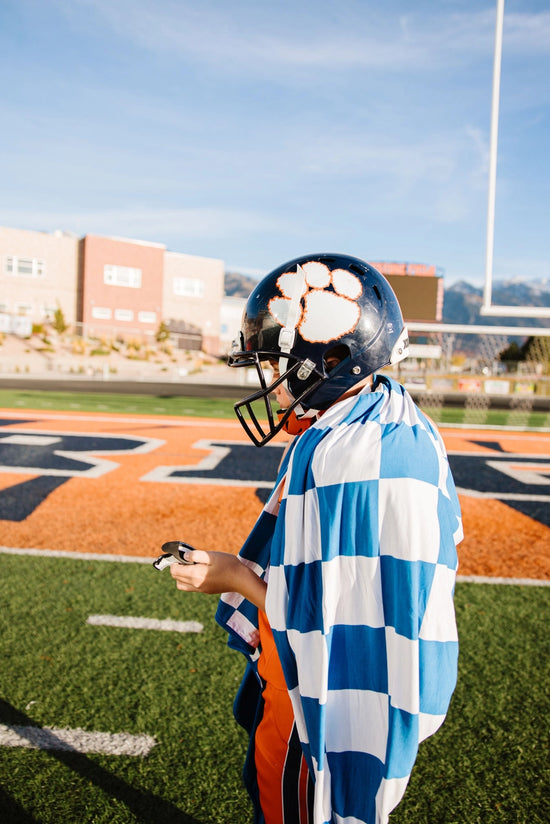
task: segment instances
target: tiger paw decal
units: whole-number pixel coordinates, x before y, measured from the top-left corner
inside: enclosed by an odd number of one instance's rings
[[[269,312],[279,325],[287,326],[293,305],[299,300],[300,304],[295,323],[295,327],[304,340],[313,343],[329,342],[353,331],[357,325],[360,317],[360,308],[357,300],[362,293],[363,288],[360,279],[346,270],[342,269],[331,270],[323,263],[311,261],[297,267],[297,272],[286,272],[277,279],[277,286],[282,295],[270,299]]]

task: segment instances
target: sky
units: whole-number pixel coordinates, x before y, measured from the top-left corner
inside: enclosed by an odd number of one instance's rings
[[[0,131],[0,225],[26,229],[116,236],[163,243],[171,251],[222,259],[227,270],[258,276],[297,256],[317,252],[342,252],[368,260],[434,264],[444,274],[446,286],[462,279],[481,286],[485,269],[489,152],[496,0],[132,0],[0,0],[0,81],[2,124]],[[505,0],[494,245],[494,278],[550,278],[550,0]]]

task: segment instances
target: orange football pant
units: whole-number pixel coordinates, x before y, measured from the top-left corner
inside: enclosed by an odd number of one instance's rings
[[[258,663],[258,671],[265,685],[263,692],[264,706],[263,715],[255,734],[255,762],[261,807],[266,824],[309,824],[313,819],[313,785],[297,734],[293,710],[273,636],[265,613],[260,612],[260,635],[262,651]]]

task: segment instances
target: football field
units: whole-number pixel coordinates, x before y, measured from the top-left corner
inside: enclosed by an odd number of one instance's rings
[[[259,450],[251,444],[233,419],[166,415],[0,408],[0,648],[0,821],[6,822],[180,822],[184,824],[249,824],[252,815],[240,776],[247,738],[232,719],[231,708],[245,662],[226,647],[226,636],[213,622],[217,598],[177,592],[168,572],[157,572],[151,565],[165,540],[182,539],[200,548],[237,552],[262,508],[286,442],[279,439]],[[550,431],[540,429],[441,427],[464,512],[465,539],[460,546],[456,604],[461,648],[459,682],[442,731],[423,744],[404,800],[390,820],[404,824],[467,824],[491,822],[536,824],[549,821],[550,607]]]

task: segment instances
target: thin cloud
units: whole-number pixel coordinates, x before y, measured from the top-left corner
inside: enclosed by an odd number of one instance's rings
[[[494,269],[499,279],[504,278],[515,278],[519,281],[526,280],[540,280],[550,284],[550,260],[533,259],[526,256],[519,258],[514,258],[496,257],[494,263]]]
[[[476,181],[475,188],[485,187],[488,164],[488,147],[486,138],[480,129],[468,124],[459,132],[441,132],[437,134],[410,135],[406,143],[385,134],[349,135],[338,133],[326,138],[322,137],[309,143],[303,159],[303,169],[311,175],[344,179],[361,177],[386,181],[387,188],[398,189],[400,196],[421,184],[425,187],[447,186],[458,176],[462,176],[466,167],[469,171],[469,186]]]
[[[491,7],[470,12],[441,13],[436,7],[429,15],[414,10],[398,17],[390,11],[379,12],[350,1],[335,5],[321,2],[313,6],[307,3],[269,5],[238,1],[230,4],[176,2],[152,0],[69,0],[60,0],[60,8],[75,25],[86,22],[82,12],[88,12],[121,37],[143,48],[162,54],[167,50],[181,55],[182,61],[193,59],[208,65],[224,64],[228,73],[252,67],[259,74],[279,69],[281,79],[297,70],[314,69],[332,73],[360,68],[373,68],[396,72],[404,69],[419,70],[471,62],[473,58],[492,54],[494,40],[495,10]],[[517,13],[505,15],[504,47],[510,54],[550,54],[550,10],[536,13]]]
[[[162,0],[4,0],[12,8],[3,31],[5,72],[4,199],[2,223],[23,228],[123,236],[165,243],[175,250],[239,261],[249,267],[266,266],[309,249],[342,248],[379,259],[413,259],[437,262],[448,271],[482,267],[486,215],[491,84],[496,0],[443,0],[439,3],[401,0],[282,0],[278,3]],[[497,190],[497,239],[494,255],[521,256],[525,247],[538,260],[546,256],[545,128],[549,97],[550,7],[539,0],[528,4],[510,1],[506,3]]]
[[[290,230],[283,220],[260,214],[254,211],[207,208],[171,209],[153,209],[134,208],[130,209],[103,210],[96,212],[57,212],[24,210],[0,213],[0,224],[41,231],[63,230],[80,235],[99,233],[111,236],[124,236],[162,242],[162,238],[177,235],[183,239],[226,238],[236,234],[247,235],[273,231]]]

